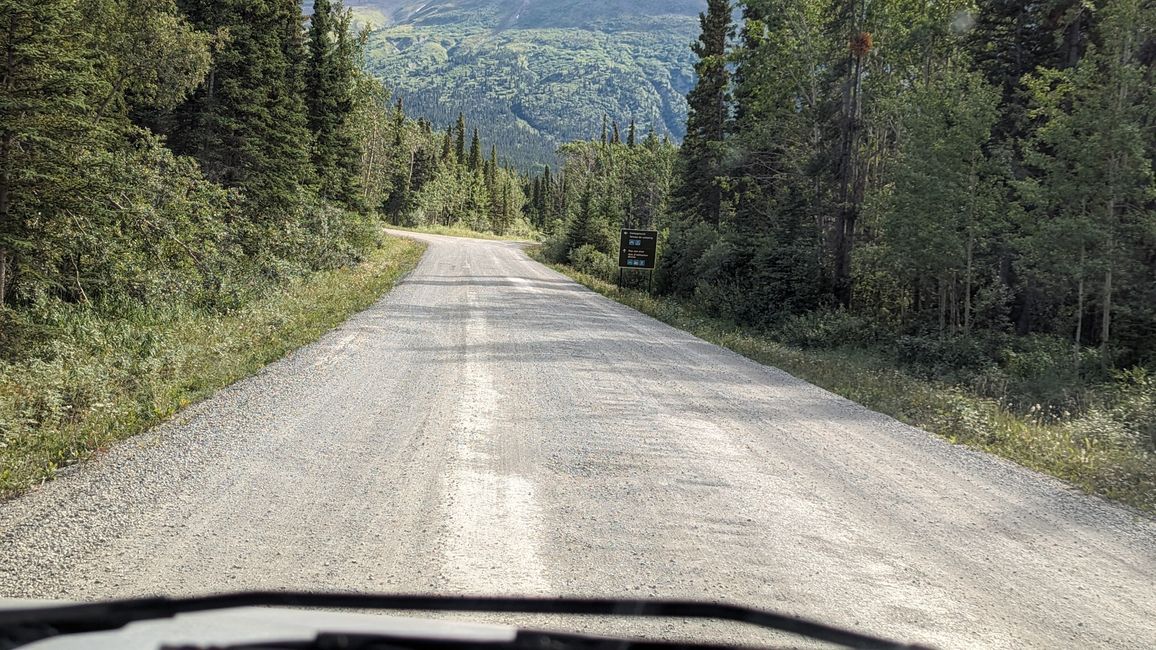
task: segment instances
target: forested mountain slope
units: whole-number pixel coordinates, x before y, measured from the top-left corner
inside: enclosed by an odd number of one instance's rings
[[[448,124],[463,110],[482,125],[482,138],[495,143],[521,168],[552,161],[558,144],[597,135],[605,114],[625,127],[633,119],[643,131],[651,129],[679,140],[685,132],[686,112],[685,95],[693,82],[693,55],[689,46],[698,32],[697,15],[705,6],[704,0],[649,1],[601,0],[580,3],[556,0],[437,0],[417,2],[409,0],[355,0],[349,3],[357,20],[375,26],[368,53],[368,66],[406,102],[407,112],[431,119],[438,127]]]

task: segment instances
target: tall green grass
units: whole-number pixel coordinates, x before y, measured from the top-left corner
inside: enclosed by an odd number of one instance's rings
[[[835,348],[793,347],[776,339],[774,333],[746,329],[707,314],[687,301],[616,288],[614,284],[563,265],[550,265],[593,290],[662,321],[763,364],[774,366],[869,408],[941,436],[954,443],[980,449],[1065,480],[1090,493],[1110,498],[1149,512],[1156,512],[1156,452],[1137,432],[1148,431],[1156,417],[1156,379],[1142,374],[1121,380],[1112,399],[1101,400],[1101,406],[1064,416],[1046,412],[1039,406],[1016,412],[1008,400],[989,397],[967,386],[920,377],[899,366],[892,357],[869,347],[844,346]]]
[[[310,342],[374,302],[418,262],[425,247],[409,240],[387,238],[381,247],[370,252],[364,262],[354,267],[316,273],[283,285],[224,314],[201,309],[179,301],[151,307],[131,303],[99,306],[58,306],[56,312],[38,317],[37,353],[0,363],[0,498],[13,495],[118,440],[140,432],[223,387],[248,376],[292,350]]]

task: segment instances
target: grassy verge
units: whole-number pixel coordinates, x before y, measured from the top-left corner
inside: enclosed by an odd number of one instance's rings
[[[51,358],[0,364],[0,498],[10,496],[53,475],[57,469],[75,463],[115,441],[140,432],[223,387],[252,374],[296,348],[313,341],[351,315],[371,305],[419,261],[425,246],[408,240],[389,238],[359,266],[315,274],[294,282],[226,314],[212,313],[179,304],[149,309],[117,309],[113,314],[81,310],[64,318],[55,335]]]
[[[684,301],[627,290],[621,292],[615,285],[565,266],[549,265],[603,295],[678,328],[764,364],[771,365],[884,414],[939,435],[956,444],[962,444],[996,454],[1030,468],[1061,478],[1088,492],[1113,499],[1149,512],[1156,512],[1156,454],[1097,435],[1097,424],[1092,417],[1051,424],[1011,412],[997,401],[976,396],[956,386],[926,380],[906,374],[885,357],[870,350],[847,348],[821,350],[793,348],[771,339],[766,333],[749,330],[707,315]]]
[[[492,233],[475,231],[459,226],[436,226],[410,227],[390,225],[390,229],[401,231],[478,239],[501,241],[535,241],[538,237],[537,233],[529,232],[519,232],[507,235],[499,235]]]

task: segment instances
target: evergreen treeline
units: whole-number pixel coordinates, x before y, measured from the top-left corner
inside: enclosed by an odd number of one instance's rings
[[[459,114],[456,121],[443,131],[435,131],[430,122],[422,119],[415,123],[406,121],[400,98],[396,105],[392,140],[394,149],[399,152],[401,163],[393,173],[385,210],[394,224],[408,226],[448,226],[501,235],[516,234],[529,235],[531,231],[524,218],[525,179],[510,167],[508,161],[499,159],[496,146],[492,145],[485,151],[477,128],[468,126],[464,115]]]
[[[549,234],[545,253],[552,260],[571,263],[581,270],[607,277],[616,275],[620,228],[655,228],[669,208],[677,149],[667,138],[659,139],[652,129],[642,136],[633,122],[624,131],[617,123],[605,118],[599,139],[568,143],[559,150],[564,165],[558,174],[547,167],[543,175],[531,179],[527,212],[529,220],[540,231]]]
[[[55,307],[82,305],[111,308],[125,300],[146,306],[180,300],[206,309],[226,308],[288,277],[353,263],[378,240],[377,212],[449,222],[464,214],[472,227],[501,231],[512,225],[521,209],[521,180],[497,163],[496,152],[456,164],[435,154],[441,143],[428,124],[408,120],[378,81],[363,71],[367,34],[352,31],[349,11],[337,0],[316,0],[309,21],[295,0],[0,0],[0,326],[0,341],[7,357],[21,352],[20,335],[34,333]]]
[[[1152,171],[1156,148],[1156,8],[1139,0],[908,3],[895,0],[748,0],[736,3],[711,0],[700,21],[696,86],[690,94],[687,137],[670,164],[620,155],[626,145],[579,143],[564,148],[565,174],[546,183],[563,197],[532,213],[550,237],[547,255],[613,281],[618,276],[610,240],[619,226],[655,225],[662,230],[657,288],[731,322],[769,330],[779,339],[802,347],[854,346],[878,351],[906,370],[1001,400],[1020,413],[1059,419],[1103,406],[1149,447],[1156,444],[1152,368],[1156,361],[1156,191]],[[633,173],[671,174],[642,184],[658,190],[639,204]]]
[[[1081,372],[1156,361],[1156,195],[1151,166],[1156,155],[1156,8],[1139,0],[964,1],[918,4],[887,0],[743,0],[741,23],[732,26],[730,1],[712,0],[702,20],[697,86],[691,94],[688,134],[679,156],[679,180],[661,281],[663,290],[690,297],[743,324],[772,325],[790,316],[835,308],[871,322],[858,335],[888,338],[910,335],[956,342],[912,351],[977,364],[1035,347],[1062,357],[1063,339]]]

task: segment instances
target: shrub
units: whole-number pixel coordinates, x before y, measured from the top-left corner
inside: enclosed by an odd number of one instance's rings
[[[608,255],[600,251],[593,244],[585,244],[569,252],[569,262],[578,271],[598,278],[608,282],[614,282],[618,271],[616,261]]]
[[[569,255],[569,250],[567,247],[567,237],[564,228],[559,228],[551,235],[545,239],[540,250],[543,258],[550,263],[564,263],[568,261]]]
[[[661,293],[672,293],[684,296],[689,296],[698,291],[703,283],[697,281],[703,271],[713,272],[714,268],[704,269],[700,263],[701,257],[718,242],[719,236],[716,230],[708,225],[700,222],[689,226],[681,224],[670,229],[668,238],[659,257],[659,267],[657,271],[657,280],[658,288]]]
[[[1116,385],[1116,398],[1109,411],[1111,418],[1127,427],[1136,443],[1149,451],[1156,452],[1156,376],[1146,369],[1138,367],[1118,373]]]
[[[845,310],[820,310],[803,314],[791,315],[782,319],[772,332],[773,337],[789,345],[800,348],[835,348],[848,345],[857,345],[862,346],[875,344],[882,338],[876,325],[868,319],[853,314]]]
[[[981,341],[975,337],[961,336],[938,337],[928,336],[902,336],[895,340],[896,361],[901,365],[929,376],[951,376],[960,370],[969,371],[973,373],[986,370],[994,365],[994,360]]]

